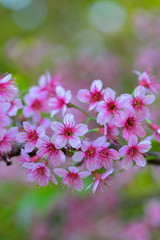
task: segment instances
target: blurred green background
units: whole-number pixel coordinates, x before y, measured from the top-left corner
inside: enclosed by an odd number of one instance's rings
[[[64,85],[70,90],[70,83],[77,85],[77,80],[87,87],[95,77],[104,79],[104,83],[114,88],[119,92],[130,90],[136,85],[136,78],[131,71],[136,67],[141,71],[151,66],[154,73],[159,76],[160,63],[159,59],[160,31],[151,32],[156,23],[159,30],[160,0],[118,0],[111,1],[73,0],[0,0],[0,73],[10,72],[16,77],[19,88],[23,90],[38,82],[39,76],[48,70],[52,73],[61,73]],[[72,205],[74,200],[80,202],[78,206],[84,210],[85,201],[96,201],[94,206],[99,207],[100,198],[108,199],[109,193],[99,196],[90,196],[90,193],[72,194],[60,191],[61,187],[48,186],[42,189],[26,183],[24,174],[21,167],[15,161],[11,167],[7,167],[2,163],[0,167],[0,240],[39,239],[59,239],[82,239],[112,239],[105,236],[88,234],[86,238],[81,236],[78,230],[77,236],[62,231],[67,223],[66,216],[68,216],[66,201]],[[136,170],[126,182],[122,180],[120,186],[115,190],[119,204],[117,207],[117,217],[124,222],[130,219],[135,219],[144,214],[143,207],[147,200],[153,197],[159,200],[160,195],[159,170],[150,166],[143,170]],[[148,53],[143,58],[149,62],[137,60],[145,46],[147,50],[152,47],[156,50],[154,54]],[[106,222],[105,216],[97,211],[95,218],[95,223],[103,220],[104,226]],[[136,20],[136,15],[143,12],[141,21]],[[154,237],[149,239],[160,239],[160,235],[154,232]],[[157,64],[152,67],[153,59]],[[159,119],[159,115],[155,115],[155,119]],[[125,205],[123,209],[119,205]],[[157,51],[159,55],[154,56]],[[148,25],[146,30],[146,20]]]

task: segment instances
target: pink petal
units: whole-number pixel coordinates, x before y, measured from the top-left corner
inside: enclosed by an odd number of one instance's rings
[[[74,130],[74,134],[79,135],[77,136],[82,136],[86,134],[88,130],[88,126],[85,124],[79,124],[75,126]]]
[[[111,174],[113,173],[113,169],[111,169],[107,170],[103,175],[102,173],[101,179],[103,180]]]
[[[21,143],[26,142],[28,140],[28,136],[27,133],[23,132],[21,132],[17,134],[16,139]]]
[[[97,123],[100,123],[98,124],[105,125],[103,124],[108,123],[110,118],[108,113],[103,111],[99,112],[99,114],[97,116]]]
[[[133,162],[131,158],[132,157],[126,156],[122,159],[121,166],[121,168],[127,170],[131,168],[133,164]]]
[[[55,141],[55,147],[58,149],[65,147],[66,143],[67,145],[68,139],[68,138],[62,135],[58,135]]]
[[[136,146],[138,141],[138,138],[136,136],[132,135],[129,139],[128,142],[128,146],[131,147]]]
[[[87,141],[83,141],[81,147],[82,151],[84,152],[88,149],[91,144],[91,143]]]
[[[39,126],[36,130],[37,133],[39,137],[43,137],[45,134],[45,130],[43,126]]]
[[[81,171],[83,172],[79,172],[80,179],[81,177],[82,179],[88,177],[91,173],[88,171]]]
[[[75,166],[71,166],[67,168],[69,169],[69,171],[73,173],[78,173],[79,172],[78,168],[74,167]]]
[[[56,134],[60,134],[63,133],[64,129],[64,125],[62,123],[55,121],[53,122],[51,122],[51,128]]]
[[[77,97],[79,101],[87,103],[88,102],[90,102],[91,96],[89,91],[84,89],[82,89],[78,91]]]
[[[67,173],[68,174],[67,170],[66,170],[62,168],[56,168],[55,170],[54,168],[54,173],[60,177],[66,177]]]
[[[68,90],[67,92],[66,90],[65,99],[65,103],[69,103],[71,101],[72,95],[70,90]]]
[[[91,89],[90,87],[91,92],[94,92],[92,93],[97,92],[101,91],[101,90],[103,86],[103,84],[101,80],[94,80],[91,85]]]
[[[97,180],[94,182],[93,189],[93,193],[95,193],[97,189],[99,184],[99,180]]]
[[[36,163],[31,162],[27,162],[23,164],[23,168],[24,167],[28,169],[33,169],[33,168],[35,164]]]
[[[63,121],[66,126],[66,127],[71,128],[75,125],[75,120],[73,114],[66,114]]]
[[[30,125],[32,124],[29,124],[26,120],[24,123],[23,121],[23,126],[26,132],[31,132],[35,129]]]
[[[144,167],[145,166],[147,162],[145,158],[144,158],[142,154],[136,153],[138,154],[134,155],[133,160],[138,166]]]
[[[90,104],[88,110],[90,111],[94,109],[97,105],[97,102],[93,102],[91,103]]]
[[[76,162],[78,162],[82,161],[83,157],[84,159],[85,153],[81,151],[77,151],[79,152],[74,153],[73,157],[72,155],[72,160]]]
[[[116,95],[115,91],[114,91],[110,88],[108,87],[105,92],[104,99],[107,101],[111,99],[114,101],[115,99],[115,95]]]
[[[92,145],[95,147],[99,147],[103,145],[106,141],[106,140],[105,136],[104,136],[97,138],[95,141],[94,140]]]
[[[57,86],[56,89],[56,93],[58,97],[62,97],[62,99],[65,95],[65,91],[63,87],[59,86]]]
[[[28,152],[32,152],[33,151],[35,147],[35,143],[31,142],[27,142],[25,145],[25,151]]]
[[[144,104],[148,105],[152,104],[155,100],[155,96],[153,95],[148,95],[144,97],[143,102]]]
[[[139,151],[142,153],[149,151],[151,147],[151,142],[146,140],[142,141],[137,145]]]
[[[145,88],[143,86],[139,86],[135,88],[137,89],[134,90],[134,96],[137,97],[143,98],[145,95]]]
[[[72,147],[77,149],[81,147],[81,141],[79,137],[75,135],[74,136],[70,136],[69,139],[69,143]]]
[[[50,180],[55,184],[57,185],[58,183],[56,179],[52,173],[50,176]]]

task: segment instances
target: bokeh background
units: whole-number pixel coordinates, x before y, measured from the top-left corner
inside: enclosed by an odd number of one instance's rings
[[[20,90],[25,91],[32,85],[37,83],[39,76],[49,70],[51,74],[60,74],[63,86],[67,89],[71,89],[76,103],[76,94],[79,88],[88,88],[94,79],[103,79],[105,87],[109,86],[116,90],[118,94],[133,90],[137,83],[137,77],[133,73],[134,68],[142,72],[148,67],[158,81],[160,76],[160,0],[154,0],[102,0],[60,0],[0,0],[0,73],[11,72],[16,79]],[[23,170],[15,158],[12,165],[8,167],[1,161],[0,166],[0,240],[39,239],[76,240],[155,240],[160,240],[160,167],[148,166],[144,169],[135,168],[119,175],[110,190],[98,195],[92,195],[91,192],[71,193],[65,189],[61,192],[61,187],[48,186],[43,189],[27,183]],[[152,110],[152,120],[160,124],[159,106],[158,99]],[[157,149],[160,145],[154,144],[153,149]]]

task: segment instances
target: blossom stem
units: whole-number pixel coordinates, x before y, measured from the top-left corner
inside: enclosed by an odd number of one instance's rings
[[[94,129],[87,130],[89,131],[86,133],[94,132],[98,132],[98,128],[96,128]]]
[[[87,118],[89,118],[96,121],[96,118],[92,116],[87,112],[85,111],[81,108],[71,103],[71,104],[68,105],[68,107],[71,107],[77,109],[83,113],[87,116],[89,117]]]

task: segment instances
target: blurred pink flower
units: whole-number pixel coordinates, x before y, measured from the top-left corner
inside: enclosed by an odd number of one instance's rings
[[[97,105],[97,102],[104,100],[104,90],[102,90],[103,84],[101,80],[94,80],[91,85],[90,90],[91,91],[84,89],[82,89],[78,91],[78,95],[77,96],[79,100],[80,101],[86,103],[90,103],[89,107],[89,111],[93,110]]]

